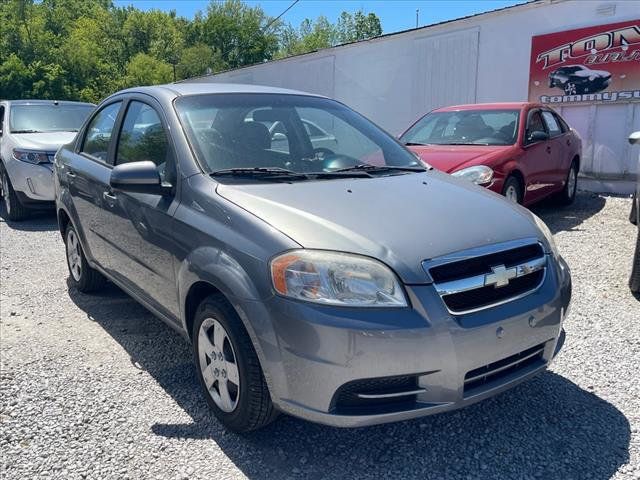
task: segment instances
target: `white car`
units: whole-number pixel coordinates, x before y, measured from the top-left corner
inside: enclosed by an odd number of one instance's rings
[[[638,162],[638,178],[637,189],[633,199],[633,203],[630,218],[631,222],[638,226],[639,230],[636,245],[632,271],[629,285],[632,292],[636,293],[640,293],[640,156]],[[629,137],[629,142],[632,144],[640,144],[640,131],[632,133]]]
[[[13,221],[18,221],[27,217],[31,209],[53,206],[54,198],[53,172],[52,161],[59,147],[72,141],[81,125],[94,108],[94,104],[65,101],[40,100],[13,100],[0,102],[0,185],[7,218]]]

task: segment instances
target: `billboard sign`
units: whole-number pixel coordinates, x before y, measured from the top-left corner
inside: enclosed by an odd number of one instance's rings
[[[534,36],[532,40],[529,82],[529,100],[534,102],[572,104],[599,103],[622,103],[640,100],[640,19],[610,24]]]

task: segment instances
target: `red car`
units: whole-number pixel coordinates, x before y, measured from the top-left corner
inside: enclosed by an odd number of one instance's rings
[[[581,158],[581,139],[575,130],[571,129],[560,115],[543,105],[531,103],[493,103],[455,106],[437,109],[425,115],[400,136],[400,140],[419,156],[423,161],[442,171],[462,177],[504,195],[511,200],[525,205],[529,205],[550,195],[558,194],[561,203],[570,204],[574,201]]]

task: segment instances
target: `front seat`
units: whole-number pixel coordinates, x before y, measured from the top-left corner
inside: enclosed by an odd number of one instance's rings
[[[252,121],[250,122],[243,122],[236,132],[235,139],[236,144],[241,148],[245,150],[266,150],[271,148],[271,136],[267,127],[261,123]]]

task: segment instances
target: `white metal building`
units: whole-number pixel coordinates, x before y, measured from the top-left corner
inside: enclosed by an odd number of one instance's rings
[[[367,116],[392,133],[400,133],[418,117],[436,107],[465,103],[528,100],[532,36],[640,18],[640,0],[595,1],[583,0],[542,0],[499,10],[306,54],[189,80],[199,82],[226,82],[271,85],[318,93],[338,99]],[[599,102],[583,105],[554,105],[583,138],[582,185],[591,190],[630,193],[636,177],[638,152],[625,141],[630,132],[640,129],[640,101],[630,101],[626,103],[610,104]],[[629,67],[640,69],[640,58]]]

